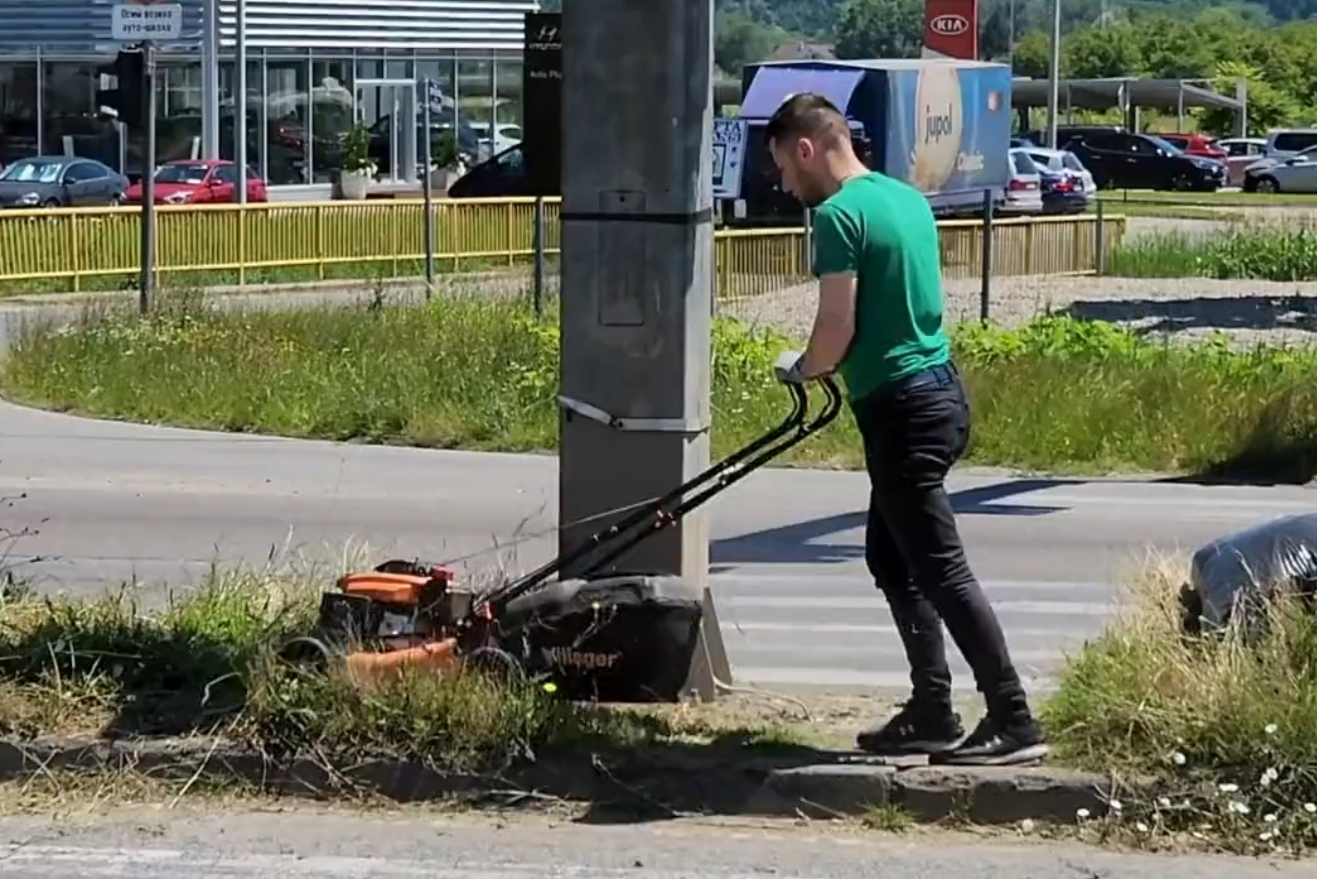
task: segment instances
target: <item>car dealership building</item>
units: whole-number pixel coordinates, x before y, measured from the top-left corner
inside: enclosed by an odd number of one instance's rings
[[[404,135],[416,132],[415,82],[423,76],[440,80],[453,112],[449,123],[471,128],[494,150],[519,137],[524,14],[538,10],[538,0],[246,0],[248,162],[278,192],[323,197],[335,176],[338,137],[359,118],[394,157],[412,157]],[[111,37],[111,0],[0,0],[0,164],[35,154],[71,153],[98,159],[134,175],[141,171],[142,132],[124,128],[103,108],[112,104],[119,84],[110,67],[120,47]],[[178,0],[185,10],[182,40],[160,46],[156,91],[158,160],[235,155],[237,9],[236,0]],[[403,160],[388,171],[398,180],[415,177]]]

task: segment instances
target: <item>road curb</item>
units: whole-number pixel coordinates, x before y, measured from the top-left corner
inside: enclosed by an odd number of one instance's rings
[[[191,785],[198,781],[246,783],[276,794],[325,799],[348,794],[367,794],[398,802],[457,800],[504,804],[549,799],[595,804],[627,802],[629,808],[673,815],[690,813],[826,819],[866,815],[893,806],[917,821],[964,819],[983,825],[1014,823],[1023,820],[1072,822],[1081,808],[1096,816],[1106,813],[1111,783],[1101,776],[1052,767],[990,768],[897,767],[847,755],[812,752],[746,753],[739,757],[699,755],[692,751],[665,754],[561,755],[512,769],[496,777],[445,772],[416,761],[368,757],[334,768],[304,757],[281,759],[218,740],[153,740],[53,739],[27,741],[0,739],[0,779],[26,780],[66,773],[129,771],[151,778]]]

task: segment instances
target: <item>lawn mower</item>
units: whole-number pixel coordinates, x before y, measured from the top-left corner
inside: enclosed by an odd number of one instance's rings
[[[617,571],[608,567],[625,552],[836,419],[843,400],[833,379],[821,379],[827,400],[819,415],[807,421],[808,395],[803,384],[785,384],[793,398],[793,411],[775,428],[672,491],[644,503],[573,550],[516,579],[478,593],[460,588],[450,566],[392,559],[368,571],[351,572],[338,579],[336,590],[322,595],[317,637],[296,639],[285,648],[284,657],[304,663],[313,653],[317,664],[338,656],[352,673],[370,675],[417,667],[443,675],[470,668],[542,684],[568,700],[625,703],[675,702],[680,698],[698,641],[703,613],[703,591],[671,575]],[[577,578],[552,579],[564,566],[584,561],[595,555]]]

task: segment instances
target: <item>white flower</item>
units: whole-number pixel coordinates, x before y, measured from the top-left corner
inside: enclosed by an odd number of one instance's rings
[[[1117,799],[1112,799],[1109,804],[1110,809],[1115,812],[1119,812],[1122,811],[1123,807],[1122,803]]]
[[[1077,819],[1081,821],[1086,819],[1090,817],[1090,811],[1086,808],[1078,808],[1076,814]]]
[[[1020,828],[1023,833],[1027,834],[1033,831],[1035,824],[1033,820],[1025,817],[1020,823]]]
[[[1303,807],[1305,811],[1311,814],[1317,813],[1317,804],[1309,802],[1305,803]]]
[[[1261,833],[1259,837],[1261,841],[1268,841],[1272,839],[1275,834],[1271,831],[1266,831]]]
[[[1278,730],[1278,724],[1272,723],[1265,726],[1264,730],[1267,735],[1275,735]]]
[[[1264,821],[1267,823],[1274,823],[1278,820],[1278,816],[1274,813],[1269,813],[1264,816]]]
[[[1245,815],[1249,814],[1250,810],[1247,804],[1241,801],[1232,801],[1230,805],[1231,810],[1241,815]]]
[[[1183,766],[1186,762],[1186,756],[1177,751],[1172,753],[1170,756],[1173,763],[1178,766]]]
[[[1147,833],[1149,830],[1148,825],[1141,821],[1136,823],[1136,829],[1141,833]]]
[[[1218,786],[1218,790],[1223,793],[1233,793],[1239,791],[1238,785],[1233,783],[1223,783]]]
[[[1158,806],[1163,809],[1169,809],[1172,805],[1170,800],[1166,797],[1160,797],[1157,801]]]

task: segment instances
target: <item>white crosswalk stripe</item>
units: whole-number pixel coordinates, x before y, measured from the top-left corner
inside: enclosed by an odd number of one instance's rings
[[[786,566],[747,567],[714,573],[710,579],[720,624],[736,682],[757,685],[787,685],[826,689],[878,688],[886,691],[909,689],[908,663],[886,602],[863,570],[847,564],[845,571],[823,575],[790,572]],[[1044,693],[1054,688],[1054,675],[1064,659],[1101,631],[1118,606],[1114,587],[1102,582],[984,579],[982,584],[997,612],[1018,669],[1031,693]],[[945,638],[956,691],[974,693],[974,682],[969,669],[949,635]]]

